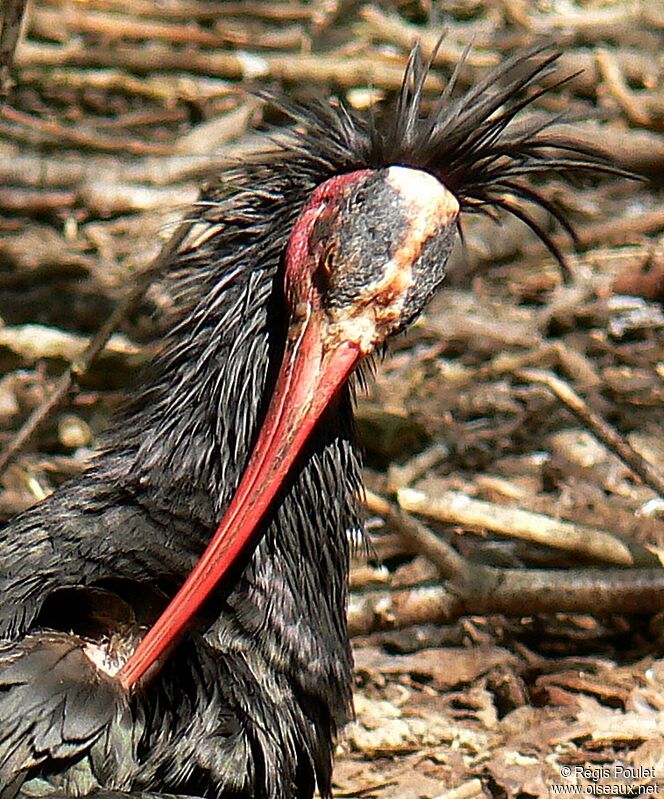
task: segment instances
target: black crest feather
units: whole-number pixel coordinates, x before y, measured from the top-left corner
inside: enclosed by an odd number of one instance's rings
[[[562,212],[534,185],[533,179],[555,172],[567,178],[578,173],[601,173],[630,176],[601,153],[567,137],[554,129],[559,117],[542,122],[541,117],[522,120],[516,119],[541,95],[565,83],[566,78],[544,88],[537,88],[538,82],[554,73],[560,54],[538,45],[508,58],[462,96],[452,97],[464,59],[459,63],[441,97],[425,113],[424,88],[432,63],[424,61],[419,46],[413,47],[395,105],[379,123],[372,117],[362,117],[342,102],[333,104],[321,101],[300,105],[270,97],[272,101],[298,124],[287,147],[295,171],[298,167],[319,182],[341,172],[399,164],[427,170],[441,180],[457,197],[464,213],[482,213],[494,218],[499,208],[519,218],[532,229],[562,265],[564,258],[552,239],[531,214],[533,205],[543,208],[574,238],[574,231]]]

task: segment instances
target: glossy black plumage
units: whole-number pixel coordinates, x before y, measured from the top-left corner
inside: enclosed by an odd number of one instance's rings
[[[345,620],[350,529],[359,527],[355,498],[361,481],[353,436],[349,388],[330,408],[295,465],[250,560],[220,587],[200,623],[153,680],[131,698],[123,694],[112,678],[98,674],[82,650],[91,645],[106,652],[109,634],[130,635],[151,623],[197,560],[237,486],[266,407],[284,346],[287,319],[282,290],[283,248],[299,214],[315,187],[336,174],[397,164],[421,168],[437,176],[458,197],[463,212],[506,210],[531,219],[514,198],[550,206],[528,182],[534,175],[581,170],[612,171],[602,159],[532,124],[513,131],[512,120],[526,104],[521,94],[556,61],[535,51],[512,58],[461,99],[443,98],[428,117],[421,114],[422,86],[427,70],[415,50],[394,112],[385,122],[362,120],[340,105],[317,104],[304,108],[281,104],[301,128],[283,149],[224,174],[198,205],[199,227],[169,270],[178,312],[162,353],[141,390],[116,421],[90,470],[4,528],[0,549],[0,797],[93,795],[98,796],[169,794],[224,798],[289,799],[312,797],[316,782],[323,796],[329,795],[332,739],[350,714],[351,658]],[[554,250],[549,238],[530,220],[532,226]]]

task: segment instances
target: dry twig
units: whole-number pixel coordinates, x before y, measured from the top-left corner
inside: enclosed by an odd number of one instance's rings
[[[149,267],[139,277],[131,290],[119,304],[106,322],[91,339],[85,350],[70,366],[57,381],[51,394],[29,417],[0,456],[0,475],[18,454],[53,410],[65,398],[82,375],[86,373],[96,358],[103,349],[113,332],[122,321],[141,300],[149,286],[160,273],[179,247],[194,223],[182,221]]]
[[[521,379],[545,385],[606,447],[616,455],[655,492],[664,497],[664,476],[650,463],[645,459],[599,415],[590,409],[583,399],[565,382],[550,372],[531,369],[522,369],[517,373]]]
[[[601,75],[610,94],[622,109],[630,121],[639,126],[647,127],[653,124],[650,115],[642,102],[629,90],[622,71],[613,54],[604,48],[598,48],[596,55],[597,62]]]
[[[423,31],[421,27],[409,24],[395,14],[386,14],[376,5],[367,5],[361,10],[361,15],[368,31],[374,37],[398,46],[407,51],[418,41],[426,58],[436,52],[434,63],[454,66],[459,62],[464,48],[456,43],[445,38],[441,41],[441,30],[427,30]],[[480,45],[476,42],[476,46],[468,53],[466,63],[472,67],[487,68],[497,65],[500,61],[500,56],[494,52],[479,49]]]
[[[161,155],[169,154],[174,151],[172,146],[133,139],[128,140],[118,137],[109,137],[97,132],[83,130],[79,127],[74,128],[65,126],[29,115],[16,109],[5,106],[0,113],[3,119],[11,123],[42,133],[50,140],[65,144],[70,146],[83,147],[110,152]]]

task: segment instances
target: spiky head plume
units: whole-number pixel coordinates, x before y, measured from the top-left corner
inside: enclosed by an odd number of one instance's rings
[[[539,45],[511,56],[463,95],[452,97],[464,62],[459,62],[443,94],[425,111],[424,87],[432,64],[423,59],[419,46],[413,47],[394,109],[377,121],[373,115],[362,117],[343,103],[316,102],[303,105],[271,99],[298,124],[287,147],[293,169],[299,168],[321,182],[333,175],[364,168],[378,168],[394,164],[419,168],[430,172],[457,196],[463,213],[482,213],[494,218],[499,208],[519,218],[532,229],[562,265],[563,256],[551,237],[532,216],[532,206],[542,207],[574,238],[574,231],[562,212],[533,184],[533,179],[553,173],[568,177],[581,173],[630,174],[612,164],[605,155],[554,130],[559,117],[542,122],[541,117],[519,120],[519,115],[544,93],[567,82],[565,78],[545,88],[535,88],[539,81],[555,73],[559,53],[553,53]]]

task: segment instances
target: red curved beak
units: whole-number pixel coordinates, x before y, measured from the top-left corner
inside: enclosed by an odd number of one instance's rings
[[[131,689],[151,669],[158,666],[214,588],[254,537],[268,508],[278,492],[296,458],[323,412],[363,355],[358,344],[345,340],[334,341],[329,335],[323,315],[312,308],[305,319],[291,324],[285,353],[270,404],[252,454],[237,490],[217,530],[202,557],[166,609],[119,672],[118,678],[125,689]]]
[[[436,178],[420,171],[396,166],[371,175],[369,169],[332,177],[315,190],[294,226],[286,251],[286,297],[292,314],[285,351],[267,414],[243,476],[226,513],[202,557],[174,598],[117,675],[125,689],[131,689],[150,669],[157,668],[211,592],[253,540],[298,455],[321,416],[362,357],[372,351],[398,324],[409,292],[416,279],[414,271],[426,242],[438,242],[440,230],[454,224],[459,210],[458,202]],[[321,285],[325,284],[326,259],[316,228],[328,231],[339,219],[340,198],[360,185],[372,185],[376,196],[387,210],[401,207],[401,215],[393,225],[395,236],[382,229],[393,248],[390,256],[374,257],[376,230],[358,214],[359,227],[368,239],[367,247],[348,246],[344,257],[336,264],[335,279],[349,276],[357,280],[357,258],[369,270],[368,285],[355,302],[323,308]],[[435,269],[428,268],[424,275],[424,300],[429,286],[436,286]],[[438,279],[442,279],[446,254],[442,250],[442,267],[438,266]],[[376,276],[371,270],[376,262],[381,266]],[[347,208],[344,224],[352,224]],[[357,252],[361,250],[366,259],[364,263]]]

